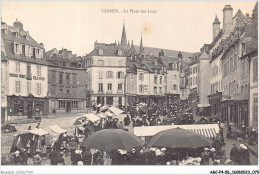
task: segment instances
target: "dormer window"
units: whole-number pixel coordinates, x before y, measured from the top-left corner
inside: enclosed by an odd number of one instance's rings
[[[29,37],[30,36],[26,35],[26,40],[29,40]]]
[[[99,55],[103,55],[103,50],[101,49],[99,49],[98,52]]]
[[[15,36],[18,37],[18,32],[15,32]]]
[[[5,28],[4,31],[6,35],[8,32],[8,28]]]
[[[121,56],[122,54],[122,50],[120,48],[118,51],[118,56]]]

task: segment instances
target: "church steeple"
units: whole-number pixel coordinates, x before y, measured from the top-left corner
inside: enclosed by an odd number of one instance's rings
[[[143,54],[144,51],[142,39],[142,32],[141,34],[141,38],[140,45],[139,54]]]
[[[123,21],[123,27],[121,39],[121,43],[120,43],[122,48],[126,48],[127,46],[127,41],[125,28],[125,24]]]

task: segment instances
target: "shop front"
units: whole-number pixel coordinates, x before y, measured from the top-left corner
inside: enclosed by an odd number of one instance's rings
[[[167,103],[168,105],[173,104],[179,104],[180,102],[180,94],[167,94]]]
[[[33,95],[29,94],[28,96],[18,96],[14,95],[10,96],[7,96],[8,101],[8,105],[7,110],[8,108],[8,116],[22,116],[25,118],[31,119],[35,117],[45,116],[48,115],[49,109],[49,100],[47,97],[43,98],[35,97]]]
[[[211,116],[221,118],[221,106],[222,92],[215,92],[217,93],[208,96],[209,101],[211,109],[210,114],[211,112]]]

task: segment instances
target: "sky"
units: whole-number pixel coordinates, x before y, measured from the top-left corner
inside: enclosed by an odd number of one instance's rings
[[[2,21],[7,23],[8,25],[12,25],[16,18],[23,23],[24,30],[29,32],[32,37],[39,43],[43,43],[46,51],[50,50],[54,48],[61,49],[62,47],[72,51],[75,54],[83,56],[89,53],[93,50],[95,41],[103,43],[113,43],[121,40],[123,22],[125,23],[127,40],[135,44],[139,46],[141,34],[142,34],[144,46],[190,52],[198,52],[201,47],[205,44],[210,44],[213,39],[213,33],[212,24],[217,14],[221,24],[222,29],[223,17],[223,7],[228,4],[233,7],[233,16],[240,9],[244,14],[249,13],[251,17],[256,1],[251,1],[225,2],[221,1],[217,2],[74,2],[69,1],[43,2],[24,2],[2,2]],[[119,13],[107,13],[106,9],[115,9]],[[148,13],[148,10],[152,11],[157,13]]]

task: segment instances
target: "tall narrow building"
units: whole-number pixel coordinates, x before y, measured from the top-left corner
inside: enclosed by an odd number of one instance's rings
[[[140,46],[139,53],[140,55],[143,54],[144,51],[142,39],[142,34],[141,36]]]

